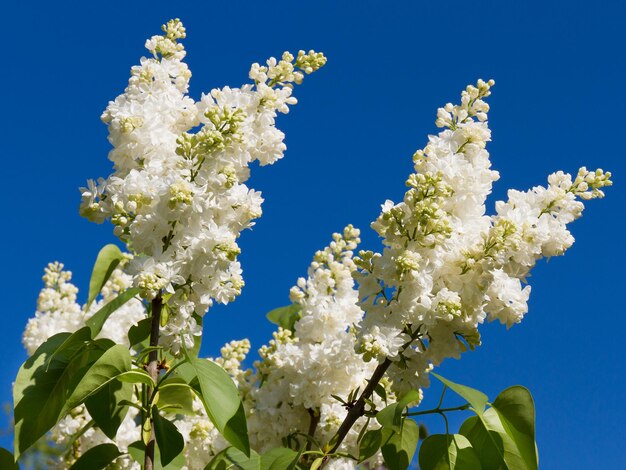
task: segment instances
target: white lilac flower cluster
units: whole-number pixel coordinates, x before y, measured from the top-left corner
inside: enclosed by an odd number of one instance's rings
[[[590,199],[603,196],[602,188],[611,184],[609,172],[580,170],[573,182],[570,175],[558,171],[548,177],[548,188],[536,187],[527,192],[509,191],[508,202],[496,202],[496,215],[485,216],[485,201],[499,175],[492,170],[486,146],[491,137],[486,118],[489,108],[485,100],[495,82],[479,80],[476,86],[470,86],[461,94],[461,105],[448,104],[438,111],[437,126],[445,129],[436,136],[430,136],[428,145],[414,155],[415,171],[406,182],[408,189],[402,203],[385,202],[380,217],[371,225],[383,239],[383,254],[363,250],[357,259],[360,304],[367,314],[359,326],[357,349],[364,354],[364,359],[393,360],[387,375],[393,383],[392,388],[399,394],[428,385],[428,370],[448,357],[458,357],[460,353],[480,345],[478,327],[485,319],[498,320],[509,327],[521,321],[526,312],[530,288],[522,284],[538,259],[562,254],[575,241],[566,226],[581,215],[583,204],[576,199]]]
[[[99,445],[112,442],[100,429],[90,426],[92,419],[85,406],[81,405],[73,410],[54,427],[49,436],[52,441],[63,448],[70,447],[53,462],[49,462],[49,467],[58,470],[69,470],[80,456],[90,449]],[[140,470],[141,466],[126,453],[130,445],[138,440],[140,436],[140,428],[135,421],[139,411],[130,407],[116,434],[114,443],[123,454],[115,460],[114,468],[120,470]]]
[[[301,83],[304,73],[312,73],[326,63],[321,53],[300,51],[296,57],[286,52],[280,61],[270,58],[265,67],[254,63],[249,74],[254,83],[235,88],[214,89],[196,102],[186,94],[191,74],[183,59],[186,53],[179,40],[185,37],[185,29],[179,20],[172,20],[163,26],[164,35],[151,37],[145,44],[153,57],[141,59],[141,64],[132,68],[126,91],[109,104],[101,118],[109,127],[109,140],[114,147],[108,156],[114,162],[114,173],[107,178],[88,182],[88,188],[82,188],[81,214],[96,222],[111,220],[116,234],[136,256],[129,268],[143,298],[150,300],[163,293],[169,321],[162,331],[164,344],[177,354],[183,342],[191,348],[194,336],[202,333],[193,314],[203,315],[213,302],[226,303],[238,296],[244,284],[237,256],[240,252],[237,241],[241,231],[252,226],[254,220],[261,215],[262,195],[244,185],[250,174],[249,165],[256,160],[262,165],[271,164],[282,157],[286,147],[283,142],[284,134],[275,127],[276,113],[287,113],[296,100],[292,95],[293,84]]]
[[[57,262],[47,265],[43,279],[45,287],[40,292],[37,302],[37,310],[34,317],[29,320],[23,335],[23,344],[29,356],[33,354],[40,345],[53,335],[62,332],[73,332],[79,329],[83,322],[83,313],[80,305],[76,303],[78,290],[76,286],[70,282],[72,276],[71,272],[63,270],[63,264]]]
[[[308,279],[300,278],[290,294],[291,300],[300,307],[300,319],[295,323],[293,332],[280,328],[274,335],[274,339],[259,351],[261,358],[255,365],[258,372],[250,380],[256,385],[247,392],[245,404],[249,414],[248,421],[251,440],[254,448],[262,452],[281,445],[282,439],[295,433],[308,434],[311,430],[311,422],[318,423],[313,428],[313,437],[323,443],[331,440],[348,411],[333,395],[345,399],[357,388],[364,388],[376,365],[364,362],[361,355],[355,352],[356,338],[353,326],[361,320],[363,312],[357,305],[358,295],[352,276],[356,268],[352,259],[353,251],[359,242],[359,231],[349,225],[342,234],[334,234],[331,245],[316,254],[308,272]],[[342,451],[358,454],[357,436],[367,419],[361,419],[353,428],[342,446]],[[335,459],[328,468],[354,468],[354,464],[345,459]]]
[[[86,325],[86,321],[101,308],[116,297],[121,292],[129,288],[132,282],[132,277],[122,271],[130,257],[126,257],[113,272],[101,291],[102,297],[88,307],[85,305],[81,307],[77,302],[78,288],[70,282],[72,277],[71,272],[64,270],[63,264],[57,262],[51,263],[46,267],[43,279],[45,286],[39,294],[35,316],[29,320],[23,334],[23,343],[28,354],[32,355],[40,345],[53,335],[63,332],[74,332]],[[116,343],[128,345],[128,331],[130,327],[146,317],[146,310],[140,299],[133,298],[114,311],[104,325],[97,338],[109,338]]]

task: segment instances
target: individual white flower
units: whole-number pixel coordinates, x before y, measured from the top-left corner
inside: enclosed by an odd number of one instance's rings
[[[520,322],[528,309],[527,303],[531,290],[530,285],[522,288],[520,280],[509,276],[501,269],[497,269],[493,271],[493,279],[486,293],[488,300],[485,309],[490,320],[497,319],[508,327]]]

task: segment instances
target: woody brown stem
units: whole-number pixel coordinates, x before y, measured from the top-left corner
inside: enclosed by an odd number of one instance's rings
[[[375,389],[392,363],[391,359],[387,358],[381,363],[380,363],[374,371],[367,385],[356,402],[350,406],[348,413],[335,435],[328,445],[332,445],[331,449],[327,453],[321,468],[328,462],[328,455],[336,452],[352,427],[357,420],[365,414],[365,405],[367,400],[372,396]],[[399,353],[400,355],[417,339],[421,336],[420,331],[422,326],[420,325],[415,331],[411,331],[411,325],[407,325],[408,333],[411,339],[405,343],[400,349]]]
[[[346,417],[339,428],[335,436],[331,442],[334,442],[333,446],[328,453],[332,454],[337,451],[346,436],[356,421],[364,415],[366,402],[372,395],[376,387],[391,364],[392,361],[387,357],[383,362],[379,364],[373,373],[367,385],[356,402],[350,408]]]
[[[320,414],[319,410],[307,409],[310,417],[310,422],[308,431],[308,435],[312,438],[306,443],[306,449],[307,451],[311,449],[312,441],[314,438],[315,432],[320,420]]]
[[[156,347],[159,343],[160,322],[162,307],[162,298],[159,293],[152,301],[152,316],[150,340],[150,347]],[[147,419],[150,419],[150,437],[145,449],[144,470],[153,470],[154,466],[155,442],[154,424],[150,415]],[[159,375],[158,358],[158,350],[155,349],[149,352],[147,370],[156,384]],[[152,390],[149,386],[147,392],[147,397],[152,397]],[[147,411],[151,416],[151,409]]]

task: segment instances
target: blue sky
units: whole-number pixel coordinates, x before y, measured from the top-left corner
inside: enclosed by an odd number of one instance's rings
[[[271,5],[266,2],[118,2],[70,4],[28,1],[3,3],[4,71],[0,76],[4,112],[0,114],[1,143],[4,267],[2,277],[3,320],[0,347],[5,368],[0,384],[0,402],[9,402],[11,382],[25,355],[19,339],[27,319],[33,315],[44,265],[59,259],[73,272],[83,299],[93,261],[101,245],[114,241],[110,225],[98,226],[78,217],[79,188],[87,179],[110,174],[106,128],[98,119],[106,104],[124,89],[130,68],[144,52],[143,42],[171,17],[180,17],[188,28],[187,59],[193,73],[191,92],[194,98],[214,87],[244,84],[250,64],[286,50],[313,49],[325,51],[329,64],[295,91],[301,103],[279,121],[289,147],[285,159],[270,167],[254,168],[250,185],[265,194],[264,217],[240,239],[246,288],[236,303],[213,309],[206,318],[203,352],[211,356],[229,339],[249,337],[256,349],[269,339],[273,327],[263,319],[268,310],[288,303],[288,289],[306,270],[314,251],[326,245],[332,233],[351,223],[363,230],[363,247],[376,249],[380,244],[368,226],[386,199],[400,200],[413,154],[434,131],[436,107],[457,99],[462,87],[480,78],[497,80],[490,100],[491,154],[494,167],[502,173],[488,209],[512,187],[521,190],[544,182],[548,173],[561,169],[572,173],[582,166],[612,170],[615,183],[604,200],[589,202],[584,217],[571,227],[577,242],[565,256],[540,263],[532,274],[530,310],[523,323],[508,330],[498,325],[484,325],[482,348],[438,369],[445,377],[486,391],[492,397],[511,384],[528,386],[536,399],[538,444],[542,468],[626,468],[626,456],[618,431],[626,420],[622,389],[626,386],[622,335],[626,328],[623,300],[625,173],[622,120],[626,66],[623,25],[626,9],[620,2],[383,2],[290,2]],[[427,389],[424,407],[436,404],[440,388]],[[432,432],[444,431],[440,419],[427,422]],[[2,437],[0,445],[10,446],[9,438]]]

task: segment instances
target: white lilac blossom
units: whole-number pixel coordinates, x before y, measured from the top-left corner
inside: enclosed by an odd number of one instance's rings
[[[37,310],[34,317],[29,319],[22,338],[23,344],[29,356],[33,354],[49,337],[61,332],[73,332],[79,329],[84,323],[82,318],[84,315],[79,304],[76,302],[78,290],[76,286],[70,282],[72,276],[71,272],[63,270],[63,264],[57,262],[47,265],[43,279],[45,287],[40,292],[37,302]]]
[[[23,334],[23,343],[29,355],[33,354],[40,345],[53,335],[64,332],[74,332],[86,325],[86,321],[103,306],[112,300],[121,292],[129,288],[132,282],[132,277],[125,273],[123,269],[129,258],[127,257],[118,268],[113,271],[109,279],[102,289],[102,298],[91,304],[88,309],[86,305],[81,307],[77,302],[78,287],[71,283],[72,272],[64,270],[63,264],[57,262],[51,263],[46,267],[43,279],[45,286],[39,294],[35,316],[29,320]],[[129,346],[127,337],[130,327],[146,317],[146,310],[142,302],[138,298],[133,298],[114,311],[104,325],[97,338],[108,338],[118,344]]]
[[[99,428],[88,425],[92,419],[85,406],[81,405],[73,410],[54,427],[49,436],[54,443],[62,447],[68,447],[66,451],[55,461],[51,468],[62,470],[70,469],[79,457],[92,448],[105,443],[114,443],[124,455],[116,459],[113,468],[120,470],[141,470],[141,465],[136,462],[126,453],[130,444],[134,443],[140,438],[141,432],[136,422],[137,410],[130,408],[125,418],[122,422],[115,437],[115,442],[111,441]]]
[[[415,171],[406,182],[408,188],[403,201],[397,204],[387,201],[382,207],[382,213],[372,226],[383,239],[384,252],[361,251],[357,260],[360,304],[367,314],[359,325],[357,350],[363,353],[365,359],[392,360],[388,375],[394,391],[400,394],[427,386],[429,369],[449,357],[458,357],[460,353],[480,345],[479,325],[486,320],[498,320],[508,327],[520,322],[527,310],[530,287],[523,284],[538,259],[562,254],[575,241],[566,226],[581,215],[583,208],[581,201],[603,196],[602,188],[611,184],[610,173],[599,170],[591,172],[582,167],[574,179],[560,171],[549,176],[547,188],[536,187],[526,192],[510,190],[508,202],[496,202],[496,215],[486,216],[485,201],[499,175],[492,170],[486,146],[491,136],[487,121],[489,107],[485,101],[494,82],[479,80],[476,86],[471,85],[461,94],[461,105],[448,104],[439,110],[436,125],[445,129],[429,139],[427,146],[414,154]]]
[[[202,334],[194,314],[202,316],[214,302],[227,303],[239,295],[244,284],[241,267],[237,259],[240,252],[237,241],[241,231],[252,226],[254,220],[261,215],[262,194],[244,185],[250,174],[249,165],[257,160],[261,165],[271,164],[283,157],[286,147],[283,142],[284,134],[274,126],[277,113],[287,113],[296,100],[292,95],[292,86],[325,64],[326,58],[320,53],[300,51],[295,57],[286,51],[279,61],[271,57],[265,66],[253,64],[249,75],[253,83],[237,88],[214,89],[196,102],[187,93],[191,73],[183,60],[186,53],[179,41],[186,36],[185,28],[179,20],[172,20],[163,26],[163,36],[154,36],[145,43],[152,56],[142,58],[140,65],[133,67],[126,91],[109,104],[102,117],[109,130],[109,140],[113,146],[108,158],[114,163],[114,172],[106,180],[90,181],[82,191],[81,214],[96,222],[111,220],[116,234],[136,256],[129,267],[144,299],[150,300],[161,294],[168,310],[168,322],[163,329],[164,345],[177,354],[183,342],[188,347],[193,346],[193,336]]]
[[[313,436],[320,442],[327,442],[334,435],[348,411],[333,395],[345,398],[357,388],[364,388],[375,367],[373,363],[365,363],[360,354],[355,352],[356,338],[353,326],[361,320],[363,312],[357,305],[358,295],[352,275],[356,268],[352,259],[353,252],[359,241],[359,231],[348,225],[342,235],[335,234],[329,247],[317,252],[309,269],[307,279],[300,278],[291,291],[291,300],[300,307],[300,319],[295,323],[293,332],[280,328],[274,335],[274,339],[259,351],[261,358],[256,364],[257,374],[251,379],[255,386],[245,394],[251,443],[260,453],[281,445],[282,440],[293,433],[309,433],[312,420],[319,423],[313,428]],[[363,419],[357,422],[342,446],[343,451],[358,453],[357,436],[367,419]],[[354,463],[344,459],[331,462],[331,468],[355,468]]]

